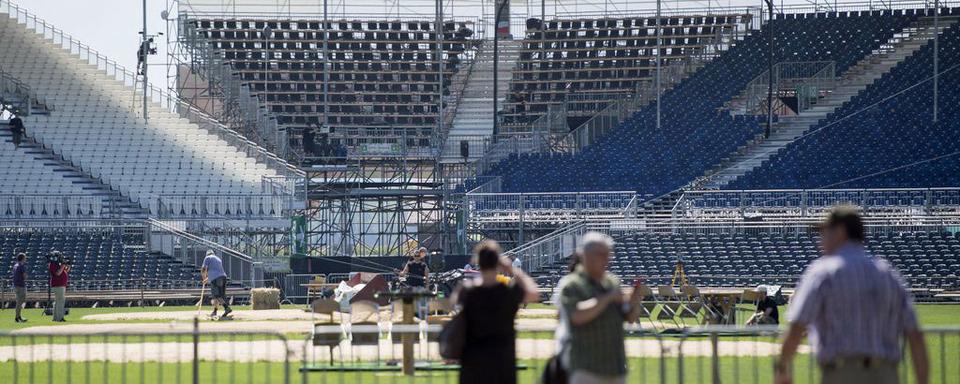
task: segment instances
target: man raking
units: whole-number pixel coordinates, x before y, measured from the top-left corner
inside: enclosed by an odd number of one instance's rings
[[[223,315],[219,318],[227,318],[232,311],[228,304],[226,297],[226,291],[227,277],[224,271],[222,260],[215,254],[213,250],[208,250],[204,259],[201,270],[202,283],[210,285],[211,306],[213,306],[213,310],[211,314],[211,318],[217,319],[218,310],[218,306],[222,305],[224,309]]]

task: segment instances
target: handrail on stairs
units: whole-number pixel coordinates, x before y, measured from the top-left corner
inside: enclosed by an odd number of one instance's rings
[[[262,263],[257,261],[252,257],[242,252],[209,240],[167,223],[153,218],[147,218],[145,222],[152,233],[156,229],[163,233],[168,233],[176,238],[175,245],[181,247],[190,249],[193,260],[188,263],[196,266],[201,257],[196,253],[208,250],[216,252],[223,262],[226,272],[231,280],[244,283],[251,287],[255,286],[258,274],[262,272]],[[186,262],[189,260],[180,260]]]
[[[28,115],[32,114],[32,108],[34,101],[48,110],[52,109],[43,98],[32,91],[30,87],[22,82],[14,76],[0,67],[0,92],[11,93],[24,100],[26,104],[26,109],[25,113],[21,112],[22,115]]]
[[[520,259],[524,269],[534,273],[545,267],[558,261],[567,256],[575,250],[577,245],[577,240],[585,231],[587,227],[584,221],[575,221],[562,226],[556,230],[533,241],[504,252],[513,255]]]

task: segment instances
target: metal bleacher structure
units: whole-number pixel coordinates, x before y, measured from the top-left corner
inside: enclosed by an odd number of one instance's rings
[[[678,260],[684,263],[688,278],[704,286],[793,285],[805,265],[818,254],[815,231],[810,228],[835,204],[857,204],[866,215],[872,252],[891,261],[913,286],[935,297],[941,292],[960,290],[959,248],[956,237],[960,205],[955,177],[956,159],[936,157],[929,168],[901,170],[899,166],[952,150],[956,92],[944,92],[958,77],[944,72],[941,81],[941,120],[931,124],[929,110],[932,92],[928,82],[938,38],[940,71],[957,65],[957,7],[942,2],[938,12],[924,4],[904,2],[873,8],[861,3],[781,10],[773,23],[779,49],[774,77],[774,124],[769,139],[762,136],[762,119],[766,113],[767,72],[755,63],[763,61],[770,22],[758,12],[754,29],[680,80],[677,86],[663,90],[665,128],[677,130],[677,148],[652,131],[654,105],[604,116],[606,121],[584,130],[583,125],[559,141],[549,137],[541,148],[503,151],[466,186],[463,232],[501,239],[547,287],[556,282],[580,235],[589,230],[608,232],[619,242],[612,268],[623,276],[645,276],[658,284],[670,284]],[[683,120],[709,122],[712,131],[684,131]],[[865,149],[863,158],[837,151],[853,142]],[[896,128],[905,126],[931,130],[920,135]],[[726,74],[720,65],[749,76],[741,78]],[[661,152],[648,158],[632,155],[632,151]],[[723,115],[734,119],[734,130],[727,130]],[[909,143],[910,150],[897,150],[895,143]],[[789,189],[753,189],[780,184]],[[821,130],[833,140],[812,137]],[[853,116],[877,105],[867,116]],[[691,168],[664,167],[672,162]],[[717,90],[716,95],[691,83]],[[704,154],[719,147],[716,157]]]
[[[240,99],[256,99],[258,107],[276,119],[276,132],[267,132],[257,136],[279,153],[303,157],[330,156],[342,148],[349,154],[400,154],[413,155],[428,154],[436,146],[439,109],[443,107],[442,96],[449,96],[451,81],[463,61],[472,59],[474,49],[472,36],[475,22],[467,20],[444,21],[442,34],[436,34],[435,21],[423,19],[401,20],[337,19],[248,17],[229,15],[193,14],[180,13],[181,39],[184,49],[196,52],[191,65],[205,78],[196,81],[202,89],[212,82],[219,88],[231,88],[230,82],[239,82],[243,93],[195,96],[193,103],[203,105],[200,97],[214,97],[236,106],[246,106]],[[320,143],[304,145],[304,131],[324,136]],[[182,84],[182,91],[190,93],[192,84]],[[224,113],[211,107],[210,114]]]
[[[15,150],[7,133],[2,152],[8,181],[0,190],[3,253],[26,249],[39,253],[49,245],[73,250],[91,272],[79,275],[84,287],[119,289],[133,285],[167,288],[171,281],[195,279],[195,266],[207,247],[224,253],[233,280],[245,287],[261,285],[265,272],[285,273],[290,256],[402,256],[414,242],[445,254],[464,254],[478,237],[497,238],[549,286],[583,232],[608,231],[619,243],[616,272],[666,280],[678,259],[688,265],[687,274],[711,286],[793,283],[799,269],[816,253],[809,227],[834,203],[861,205],[879,252],[897,253],[895,262],[915,286],[948,290],[958,287],[956,226],[960,226],[960,191],[955,184],[937,185],[936,172],[924,175],[924,183],[826,188],[794,173],[781,178],[784,164],[820,165],[798,148],[819,148],[804,135],[847,120],[846,113],[921,79],[910,74],[928,70],[932,40],[943,35],[943,57],[956,60],[958,10],[943,2],[939,12],[916,0],[787,6],[772,20],[758,6],[667,9],[659,17],[645,8],[592,13],[512,10],[509,32],[494,44],[488,10],[417,12],[349,12],[342,3],[336,12],[281,10],[254,12],[182,2],[168,23],[168,67],[175,74],[171,92],[143,84],[141,78],[16,5],[0,0],[0,49],[18,54],[0,56],[0,105],[23,116],[29,137]],[[764,64],[770,34],[779,42],[773,79],[775,120],[770,138],[762,135],[769,75]],[[756,190],[772,182],[794,183],[777,190]],[[145,116],[140,109],[144,88],[150,103]],[[136,258],[135,269],[112,268]],[[924,95],[910,95],[909,107],[922,102]],[[831,182],[834,175],[817,174],[817,180]],[[945,86],[958,79],[944,75]]]
[[[0,59],[0,90],[4,117],[14,112],[24,120],[27,136],[19,148],[14,148],[9,130],[3,135],[4,185],[0,190],[0,236],[5,257],[28,251],[34,276],[44,276],[43,260],[49,250],[59,249],[76,262],[73,275],[77,299],[123,300],[132,297],[120,291],[138,289],[137,299],[195,296],[199,287],[197,265],[207,248],[220,252],[237,290],[261,285],[264,271],[272,267],[285,246],[290,212],[296,207],[295,182],[302,178],[302,171],[170,94],[144,82],[135,74],[12,2],[0,1],[0,46],[5,53]],[[114,295],[85,294],[86,290],[117,291]],[[168,291],[175,288],[193,290],[183,296]],[[145,116],[141,107],[143,94],[149,95]]]
[[[483,18],[469,12],[435,12],[434,6],[411,2],[404,11],[372,13],[361,4],[332,4],[330,8],[290,6],[286,11],[226,10],[191,4],[177,13],[178,36],[173,57],[180,69],[178,91],[193,105],[204,110],[266,148],[303,167],[306,210],[297,213],[305,221],[303,232],[307,245],[295,253],[314,256],[403,255],[411,240],[442,250],[446,212],[443,201],[448,191],[444,187],[445,172],[439,159],[477,55],[483,48]]]

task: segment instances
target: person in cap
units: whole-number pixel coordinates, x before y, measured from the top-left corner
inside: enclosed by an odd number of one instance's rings
[[[213,250],[208,250],[202,264],[201,272],[202,282],[205,284],[209,283],[211,288],[211,305],[214,307],[210,317],[216,317],[218,312],[218,307],[223,305],[224,311],[222,317],[228,316],[232,311],[227,301],[226,294],[227,276],[223,267],[221,258],[217,256]]]

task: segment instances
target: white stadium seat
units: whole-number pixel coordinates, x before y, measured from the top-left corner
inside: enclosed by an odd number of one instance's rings
[[[53,42],[46,39],[6,15],[0,15],[0,45],[6,54],[0,55],[0,68],[27,86],[54,110],[48,115],[33,115],[23,118],[29,134],[78,168],[119,191],[144,208],[151,208],[153,200],[162,195],[251,195],[260,193],[262,178],[276,176],[276,172],[203,128],[155,104],[149,106],[149,121],[138,117],[140,98],[133,86],[128,86]],[[82,194],[83,189],[54,172],[54,167],[45,165],[8,145],[0,151],[0,158],[6,160],[3,171],[8,181],[0,189],[0,194]]]

